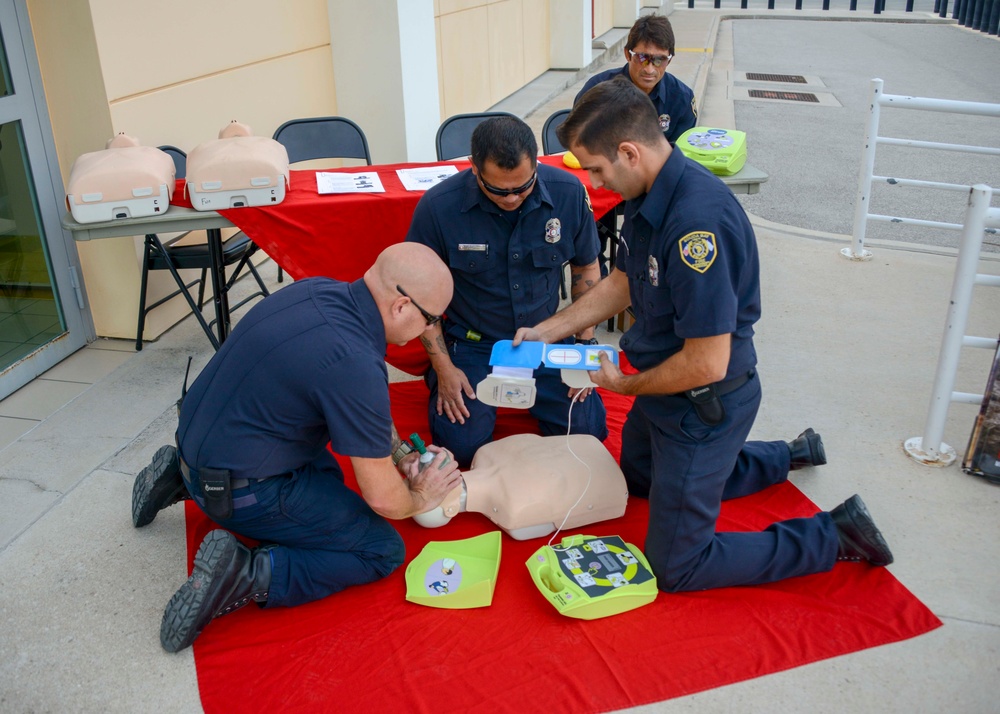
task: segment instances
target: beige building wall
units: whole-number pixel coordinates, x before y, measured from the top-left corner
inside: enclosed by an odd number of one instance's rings
[[[279,11],[265,0],[177,0],[167,3],[144,0],[27,0],[63,181],[77,155],[100,149],[115,133],[125,131],[147,145],[173,144],[188,152],[200,142],[217,137],[218,130],[234,119],[249,125],[257,135],[268,136],[289,118],[338,114],[327,0],[296,0]],[[559,24],[546,0],[434,0],[440,112],[437,123],[453,114],[486,110],[549,69],[551,39]],[[141,267],[142,237],[100,240],[78,246],[90,306],[99,336],[134,337]],[[179,297],[147,317],[146,338],[154,337],[187,314],[187,306]],[[599,35],[611,26],[614,0],[594,0],[595,30]],[[149,303],[171,291],[173,283],[164,271],[152,272]],[[377,41],[373,57],[357,57],[358,71],[377,58]],[[577,9],[589,11],[589,2]]]
[[[614,24],[614,0],[594,0],[593,5],[593,36],[597,37],[607,32],[613,28]]]
[[[439,88],[442,119],[461,113],[484,111],[549,69],[549,3],[539,0],[435,0],[435,21],[438,46]]]

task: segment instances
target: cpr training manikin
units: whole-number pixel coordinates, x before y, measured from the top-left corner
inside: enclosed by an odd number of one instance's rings
[[[593,436],[580,434],[542,437],[534,434],[517,434],[486,444],[477,451],[469,470],[463,473],[463,482],[450,493],[438,507],[413,517],[416,522],[429,529],[444,526],[458,513],[469,511],[483,514],[516,540],[523,540],[540,537],[561,529],[572,529],[588,524],[620,517],[624,514],[627,500],[627,487],[623,473],[604,445]]]

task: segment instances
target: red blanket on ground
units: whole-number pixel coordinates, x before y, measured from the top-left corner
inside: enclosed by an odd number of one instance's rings
[[[404,566],[384,580],[296,608],[268,610],[250,606],[211,623],[195,643],[195,659],[202,703],[206,714],[241,712],[534,712],[602,712],[664,700],[923,634],[942,623],[886,569],[841,562],[829,573],[791,579],[776,584],[680,594],[660,593],[654,603],[620,615],[590,622],[560,616],[535,589],[524,563],[548,538],[520,542],[503,535],[501,569],[491,607],[469,610],[443,610],[405,602]],[[718,530],[761,530],[777,520],[810,515],[819,510],[794,486],[787,483],[723,505]],[[431,540],[459,540],[494,529],[480,514],[464,513],[440,529],[426,530],[410,521],[395,523],[407,544],[407,563]],[[420,432],[426,436],[426,389],[421,381],[390,385],[394,416],[401,433]],[[630,499],[625,517],[585,528],[591,535],[618,535],[642,547],[648,513],[646,500]],[[630,399],[605,393],[610,433],[608,448],[617,457],[620,452],[620,431]],[[188,566],[202,538],[213,526],[199,510],[187,502]],[[534,429],[525,412],[502,412],[497,436]],[[341,461],[351,483],[350,463]]]

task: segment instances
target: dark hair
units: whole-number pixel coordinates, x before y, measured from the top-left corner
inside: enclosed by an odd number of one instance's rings
[[[512,170],[518,167],[526,156],[530,158],[533,167],[537,161],[538,147],[533,131],[525,122],[515,116],[503,116],[487,119],[476,126],[471,138],[471,160],[478,170],[482,171],[485,161],[490,160],[503,170]]]
[[[671,24],[665,16],[651,14],[640,17],[634,24],[629,33],[625,49],[630,50],[645,42],[666,50],[672,55],[675,53],[675,39]]]
[[[583,95],[565,121],[557,130],[557,136],[562,145],[571,148],[575,144],[581,144],[588,152],[602,155],[612,162],[617,160],[618,147],[623,140],[654,146],[665,140],[660,127],[656,110],[649,97],[632,83],[627,77],[619,75],[613,79],[597,84]]]

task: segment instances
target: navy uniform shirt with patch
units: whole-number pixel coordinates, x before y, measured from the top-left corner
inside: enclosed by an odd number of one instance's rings
[[[758,251],[752,226],[736,197],[716,176],[674,149],[646,196],[627,202],[621,240],[616,257],[616,267],[627,273],[636,323],[619,341],[630,362],[642,371],[653,368],[681,349],[684,340],[731,333],[733,337],[727,380],[745,373],[757,363],[753,343],[753,326],[761,313]]]
[[[519,327],[535,325],[553,314],[558,306],[563,263],[584,267],[596,261],[600,245],[587,191],[576,177],[561,169],[537,164],[537,182],[516,216],[504,211],[485,196],[470,168],[429,189],[416,207],[406,240],[421,243],[433,249],[450,268],[455,282],[453,299],[446,311],[445,331],[449,337],[464,338],[469,330],[480,334],[484,342],[511,338]]]
[[[258,478],[280,474],[301,466],[324,454],[328,440],[337,454],[373,458],[389,456],[391,433],[387,372],[384,361],[386,346],[383,323],[376,304],[363,280],[347,284],[326,278],[309,278],[292,283],[254,306],[241,320],[192,385],[184,401],[179,420],[178,437],[182,456],[194,468],[230,469],[234,478]]]
[[[676,142],[677,138],[686,131],[696,126],[697,120],[693,90],[668,72],[662,78],[648,95],[653,103],[666,138],[672,143]],[[574,100],[574,106],[587,91],[596,85],[620,75],[625,77],[631,81],[628,63],[621,69],[612,69],[596,74],[587,81]]]

